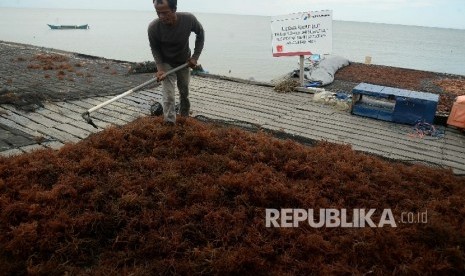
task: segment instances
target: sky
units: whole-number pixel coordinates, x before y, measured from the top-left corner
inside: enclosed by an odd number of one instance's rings
[[[310,11],[327,10],[333,10],[333,20],[368,22],[436,27],[465,29],[465,0],[232,0],[178,0],[178,11],[254,15],[271,16]],[[91,9],[122,10],[137,10],[154,11],[152,1],[148,0],[0,0],[0,7],[37,8]]]

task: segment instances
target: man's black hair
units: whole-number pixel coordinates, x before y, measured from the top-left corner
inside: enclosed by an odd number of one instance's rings
[[[175,11],[177,8],[177,0],[166,0],[167,1],[169,6],[171,10]],[[153,0],[153,2],[157,1],[157,4],[163,4],[163,2],[164,0]]]

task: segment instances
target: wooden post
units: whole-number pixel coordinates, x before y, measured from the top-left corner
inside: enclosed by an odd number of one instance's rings
[[[304,86],[304,56],[302,55],[300,55],[300,84],[303,88]]]

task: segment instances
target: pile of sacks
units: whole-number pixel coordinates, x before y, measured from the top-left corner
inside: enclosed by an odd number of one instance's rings
[[[312,61],[310,65],[304,68],[305,87],[321,87],[330,84],[334,81],[334,77],[337,71],[342,68],[349,65],[350,63],[348,59],[338,56],[325,56],[320,58],[318,54],[318,58]],[[291,76],[296,77],[300,77],[300,70],[294,70],[291,74]]]

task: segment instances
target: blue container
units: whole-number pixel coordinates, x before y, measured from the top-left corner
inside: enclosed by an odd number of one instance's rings
[[[382,120],[414,125],[419,121],[432,124],[436,113],[439,95],[434,94],[387,87],[365,83],[361,83],[352,90],[353,95],[353,99],[359,99],[358,101],[354,101],[352,107],[352,114],[374,118]],[[372,100],[369,102],[363,100],[364,97],[368,97]]]

